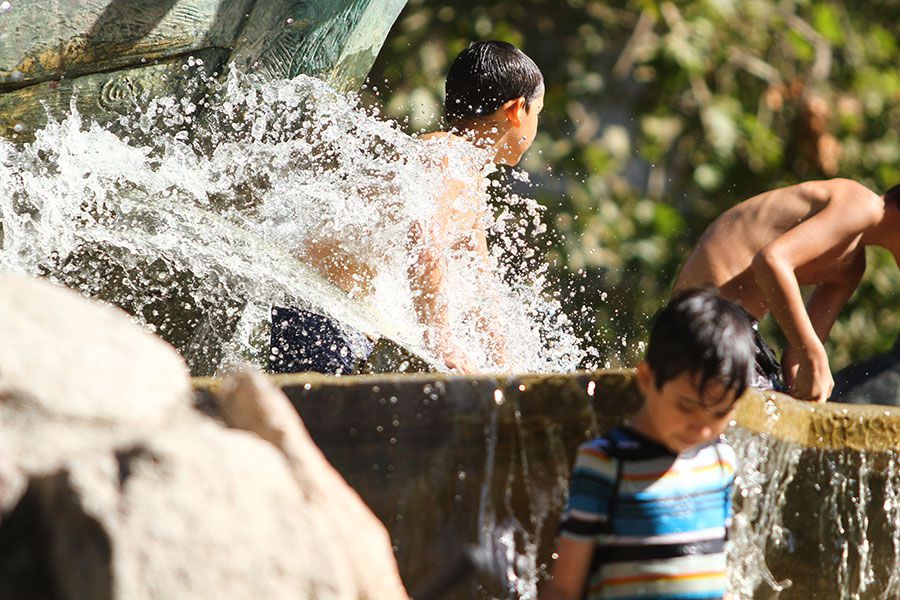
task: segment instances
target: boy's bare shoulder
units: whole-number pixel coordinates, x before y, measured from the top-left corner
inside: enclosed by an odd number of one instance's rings
[[[804,182],[795,186],[805,195],[812,198],[830,203],[851,205],[855,211],[860,211],[880,213],[883,208],[883,202],[878,194],[857,181],[844,178],[834,178],[834,179]]]
[[[447,131],[440,131],[440,130],[422,134],[417,137],[421,141],[445,140],[449,142],[466,142],[465,138],[462,137]]]

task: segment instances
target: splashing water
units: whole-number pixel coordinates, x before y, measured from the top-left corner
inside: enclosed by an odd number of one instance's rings
[[[789,598],[829,597],[837,600],[894,599],[900,594],[900,471],[900,455],[896,452],[863,452],[847,449],[834,450],[805,448],[767,434],[755,434],[733,427],[727,437],[738,453],[740,465],[735,484],[735,512],[729,555],[731,589],[738,598],[770,597]],[[807,582],[816,581],[816,589],[801,588],[790,581],[793,573]]]
[[[85,121],[73,106],[69,117],[36,132],[33,143],[18,146],[0,139],[0,268],[17,273],[42,276],[125,309],[182,351],[195,374],[213,373],[236,362],[266,363],[269,307],[289,304],[312,309],[373,337],[383,335],[428,358],[407,275],[427,238],[410,240],[410,231],[433,216],[446,179],[472,180],[471,166],[486,163],[485,153],[467,144],[417,140],[363,108],[356,97],[340,95],[313,78],[263,82],[233,73],[221,83],[205,77],[198,60],[186,75],[212,87],[213,93],[149,99],[108,129]],[[462,348],[486,348],[486,341],[477,316],[489,308],[509,347],[509,371],[567,371],[576,367],[583,353],[558,303],[546,294],[547,270],[535,260],[531,234],[543,231],[540,207],[485,178],[477,197],[483,207],[492,194],[493,210],[484,210],[484,226],[498,242],[492,248],[493,273],[479,273],[469,252],[447,253],[448,318]],[[348,274],[341,291],[326,280],[336,273]],[[482,367],[492,367],[486,352],[472,356]]]
[[[739,468],[734,485],[735,507],[731,532],[731,542],[728,547],[731,585],[731,589],[742,598],[752,598],[755,590],[764,583],[777,593],[791,586],[791,580],[778,580],[769,569],[766,563],[766,552],[770,541],[780,547],[790,544],[790,533],[784,526],[780,507],[784,505],[786,491],[794,478],[796,465],[800,454],[799,447],[784,443],[767,434],[757,435],[732,427],[728,432],[729,442],[736,451]]]

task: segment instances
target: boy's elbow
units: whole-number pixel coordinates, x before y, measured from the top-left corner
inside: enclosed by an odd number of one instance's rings
[[[751,268],[755,274],[770,273],[774,271],[778,266],[780,262],[780,257],[775,249],[770,246],[766,246],[755,255],[752,261]]]

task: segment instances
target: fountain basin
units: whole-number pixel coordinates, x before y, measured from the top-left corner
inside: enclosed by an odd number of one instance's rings
[[[546,569],[575,451],[580,443],[624,421],[641,403],[630,371],[608,371],[554,376],[535,375],[473,378],[433,375],[334,377],[304,374],[274,377],[301,415],[316,443],[386,525],[393,539],[402,576],[409,589],[419,589],[463,544],[480,543],[491,546],[499,577],[481,576],[473,594],[471,586],[453,597],[533,597],[537,575]],[[738,453],[747,459],[739,475],[733,550],[743,597],[773,597],[773,584],[784,587],[780,598],[896,598],[900,541],[900,502],[900,411],[873,407],[804,404],[778,394],[761,394],[754,391],[742,398],[732,436]],[[214,414],[216,379],[194,380],[200,404]]]

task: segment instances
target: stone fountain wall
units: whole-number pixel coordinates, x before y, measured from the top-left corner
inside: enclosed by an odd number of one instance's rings
[[[522,597],[535,588],[530,569],[545,570],[575,451],[579,443],[622,422],[640,406],[629,370],[557,376],[529,376],[492,379],[426,375],[335,378],[301,375],[273,378],[298,409],[318,445],[387,526],[391,534],[404,581],[413,591],[421,587],[467,543],[492,544],[495,577],[482,576],[478,583],[484,594],[473,594],[469,585],[453,597]],[[748,461],[737,488],[739,514],[735,524],[735,560],[748,597],[770,598],[782,587],[780,598],[896,598],[900,589],[900,537],[900,411],[885,408],[803,404],[781,395],[750,393],[741,402],[732,440]],[[200,392],[214,413],[214,381],[197,380]],[[513,539],[520,556],[508,554]],[[512,582],[511,593],[499,578]]]

